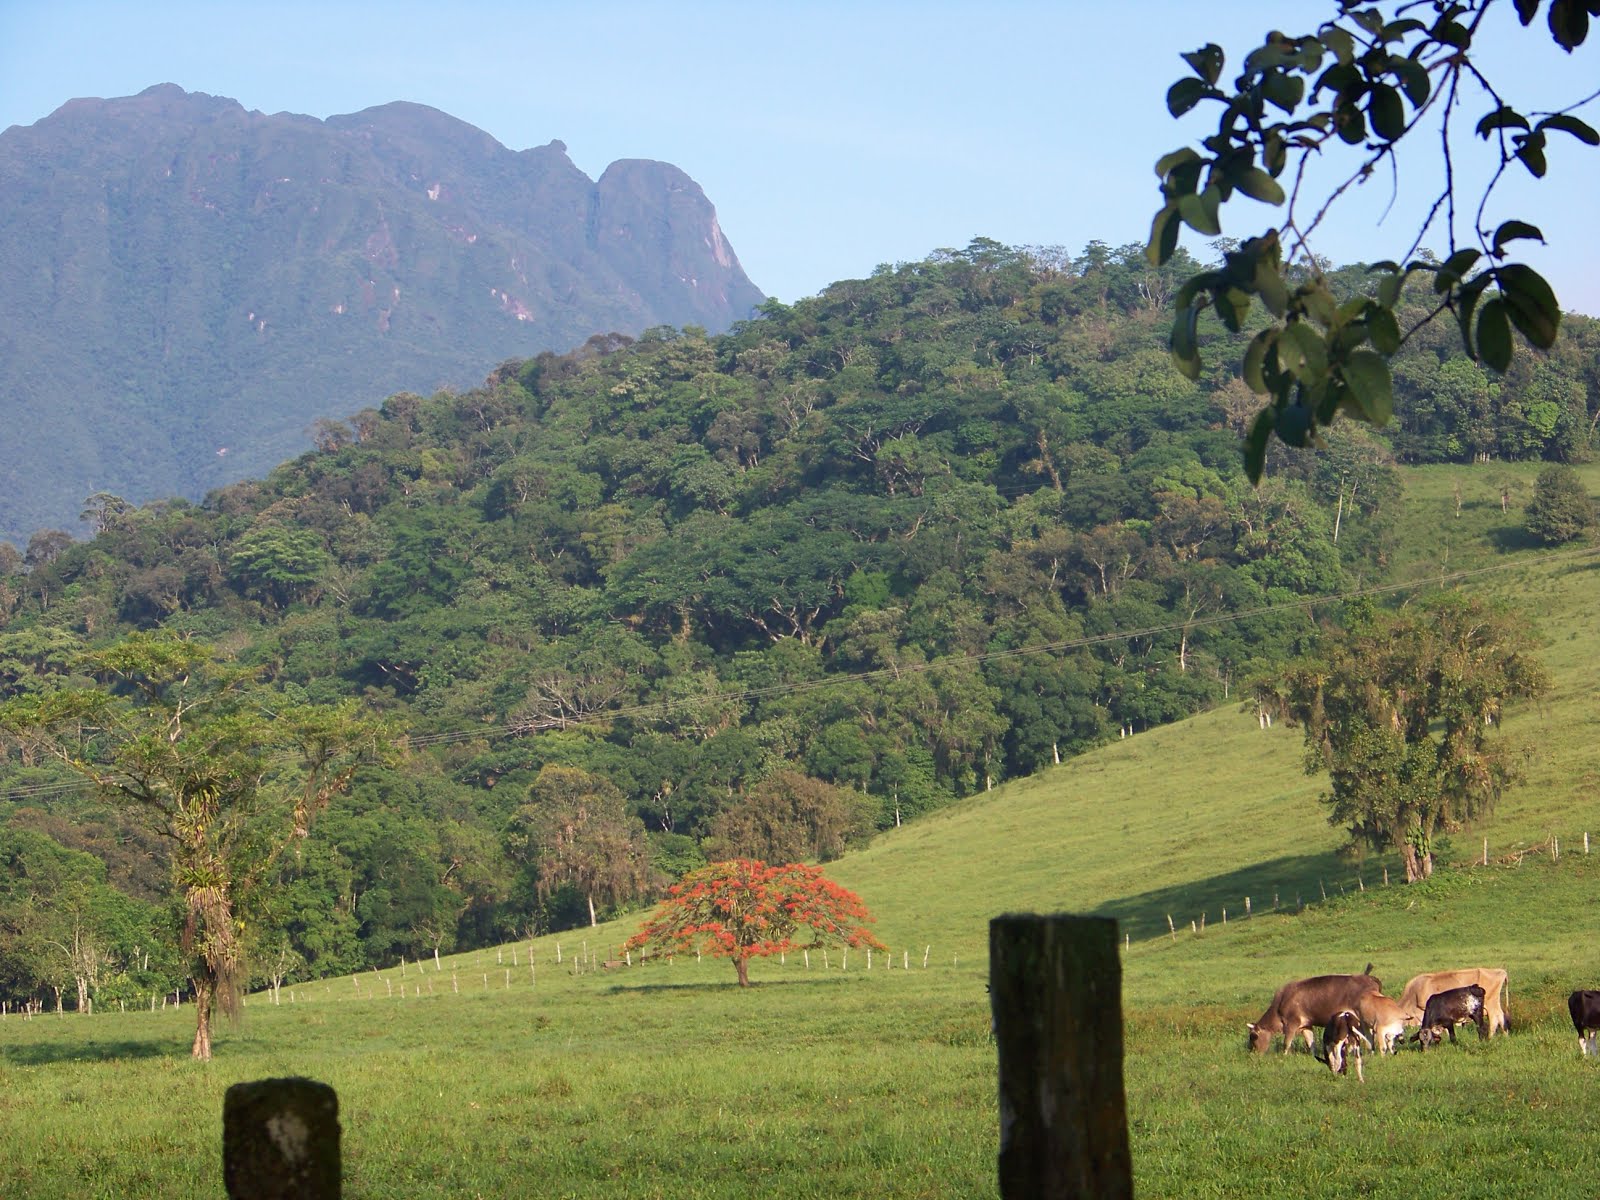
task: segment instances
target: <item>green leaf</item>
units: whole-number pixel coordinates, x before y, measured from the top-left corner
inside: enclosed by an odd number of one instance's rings
[[[1403,284],[1404,276],[1397,271],[1381,280],[1378,287],[1378,301],[1386,309],[1392,309],[1397,304]]]
[[[1303,77],[1274,70],[1263,77],[1261,85],[1263,94],[1267,101],[1286,113],[1292,113],[1304,97],[1305,83]]]
[[[1312,415],[1309,410],[1299,403],[1286,405],[1276,416],[1275,429],[1280,439],[1289,445],[1298,448],[1305,448],[1309,443],[1313,426]]]
[[[1176,313],[1170,341],[1172,357],[1176,367],[1184,376],[1192,381],[1198,378],[1202,365],[1197,346],[1197,327],[1199,308],[1192,305]]]
[[[1365,420],[1374,425],[1385,426],[1393,416],[1393,387],[1388,361],[1382,354],[1369,350],[1353,351],[1340,369],[1347,388],[1359,406]]]
[[[1552,0],[1547,19],[1549,28],[1556,43],[1569,53],[1585,41],[1588,30],[1588,13],[1581,0]]]
[[[1178,211],[1183,220],[1199,233],[1209,236],[1217,236],[1222,232],[1217,215],[1220,199],[1220,191],[1213,184],[1197,194],[1182,196],[1178,202]]]
[[[1414,107],[1421,107],[1427,100],[1431,93],[1431,78],[1424,66],[1413,58],[1396,55],[1390,57],[1390,68],[1399,79],[1403,90]]]
[[[1556,129],[1570,134],[1586,144],[1592,146],[1600,145],[1600,133],[1585,122],[1568,114],[1557,114],[1539,122],[1538,130]]]
[[[1176,167],[1187,163],[1204,161],[1196,151],[1189,147],[1183,147],[1160,158],[1155,165],[1155,172],[1159,178],[1165,180]]]
[[[1462,286],[1459,291],[1456,304],[1456,313],[1465,351],[1470,357],[1477,358],[1477,353],[1473,348],[1473,341],[1471,336],[1473,313],[1486,288],[1493,279],[1493,274],[1485,272],[1481,274]]]
[[[1401,336],[1398,324],[1391,307],[1377,304],[1368,307],[1366,321],[1369,335],[1378,352],[1384,355],[1391,355],[1397,352],[1401,344]]]
[[[1215,85],[1219,77],[1225,61],[1224,51],[1215,43],[1208,43],[1197,51],[1184,53],[1180,56],[1207,85]]]
[[[1513,219],[1503,222],[1497,229],[1492,240],[1493,250],[1497,256],[1506,244],[1514,240],[1530,239],[1545,242],[1541,230],[1528,223]]]
[[[1545,154],[1545,138],[1542,133],[1535,131],[1520,139],[1520,143],[1514,153],[1516,157],[1520,159],[1535,178],[1542,178],[1548,169]]]
[[[1195,78],[1185,78],[1174,83],[1168,90],[1166,101],[1170,114],[1175,118],[1189,112],[1211,90],[1203,80]]]
[[[1169,201],[1156,215],[1153,220],[1151,233],[1146,249],[1147,260],[1155,266],[1163,265],[1171,258],[1176,249],[1180,224],[1177,218],[1177,202]]]
[[[1533,345],[1546,350],[1554,344],[1560,320],[1560,310],[1555,294],[1546,280],[1531,268],[1522,264],[1510,264],[1497,270],[1496,277],[1512,323]]]
[[[1538,6],[1541,0],[1514,0],[1514,5],[1521,23],[1525,27],[1530,24],[1537,12]]]
[[[1324,47],[1333,54],[1340,64],[1348,65],[1353,63],[1355,55],[1355,45],[1351,33],[1337,26],[1329,25],[1319,30],[1319,39]]]
[[[1219,318],[1230,331],[1236,333],[1241,331],[1243,321],[1248,315],[1251,305],[1250,294],[1236,287],[1229,287],[1218,291],[1215,296],[1214,306]]]
[[[1282,187],[1270,174],[1258,167],[1251,165],[1236,173],[1230,173],[1230,182],[1246,195],[1260,202],[1279,206],[1285,202],[1286,195]]]
[[[1398,91],[1387,85],[1377,85],[1371,90],[1368,106],[1368,114],[1373,131],[1385,141],[1392,142],[1398,140],[1405,132],[1406,122],[1403,102]]]
[[[1280,331],[1277,327],[1263,330],[1252,339],[1243,358],[1241,376],[1248,387],[1258,394],[1267,394],[1269,389],[1262,370],[1268,350],[1275,344]]]
[[[1439,266],[1434,283],[1434,292],[1442,295],[1448,293],[1465,275],[1481,256],[1477,249],[1464,249],[1453,254]]]
[[[1526,130],[1532,128],[1527,118],[1508,106],[1502,105],[1481,119],[1476,127],[1477,136],[1487,139],[1490,133],[1497,129],[1506,128],[1520,128]]]
[[[1477,339],[1479,352],[1483,361],[1494,370],[1502,373],[1508,369],[1513,355],[1513,342],[1506,307],[1500,298],[1492,298],[1482,306],[1477,325]]]
[[[1435,25],[1430,35],[1437,41],[1464,50],[1470,48],[1472,39],[1469,30],[1454,20],[1440,20]]]
[[[1267,446],[1275,427],[1276,415],[1274,408],[1269,406],[1262,409],[1254,419],[1244,441],[1244,457],[1247,476],[1253,485],[1259,484],[1264,471]]]
[[[1352,103],[1339,104],[1334,111],[1335,128],[1339,137],[1348,144],[1356,145],[1362,143],[1366,137],[1366,120],[1361,110]]]
[[[1273,317],[1281,319],[1286,314],[1288,303],[1288,290],[1277,262],[1261,259],[1257,261],[1253,282],[1256,291],[1268,311]]]
[[[1277,343],[1277,355],[1280,369],[1302,382],[1319,382],[1327,375],[1327,350],[1325,340],[1304,321],[1294,321],[1285,327]]]

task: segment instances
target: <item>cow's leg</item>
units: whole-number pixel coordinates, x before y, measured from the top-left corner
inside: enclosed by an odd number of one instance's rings
[[[1295,1023],[1293,1019],[1286,1018],[1284,1024],[1284,1044],[1283,1053],[1286,1057],[1290,1053],[1293,1044],[1302,1031],[1302,1027]],[[1305,1030],[1309,1043],[1310,1037],[1310,1030]]]
[[[1449,1039],[1452,1045],[1458,1044],[1456,1033],[1456,1021],[1450,1021],[1447,1026],[1449,1033]]]
[[[1362,1051],[1360,1045],[1356,1044],[1352,1049],[1356,1067],[1358,1082],[1364,1083],[1364,1078],[1362,1060]]]

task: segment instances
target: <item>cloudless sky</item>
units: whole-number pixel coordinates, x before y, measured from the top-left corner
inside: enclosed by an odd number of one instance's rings
[[[1158,201],[1153,160],[1206,132],[1202,119],[1174,122],[1164,109],[1166,87],[1188,71],[1178,54],[1214,40],[1230,53],[1225,81],[1270,27],[1306,33],[1333,11],[1333,0],[1048,0],[674,3],[543,0],[503,2],[144,0],[0,0],[0,127],[34,123],[74,96],[128,96],[162,81],[237,100],[248,109],[326,117],[401,99],[430,105],[478,127],[516,151],[561,139],[573,161],[593,179],[619,157],[672,161],[702,185],[752,281],[787,302],[844,279],[983,237],[1025,245],[1142,244]],[[1530,187],[1520,166],[1486,225],[1513,215],[1540,225],[1553,245],[1519,254],[1551,279],[1565,307],[1600,315],[1600,253],[1592,229],[1600,203],[1600,152],[1555,134],[1546,181]],[[1379,223],[1392,191],[1387,172],[1367,181],[1326,223],[1313,249],[1338,262],[1403,256],[1441,174],[1435,157],[1403,168],[1393,213]],[[1489,62],[1508,99],[1529,109],[1563,107],[1600,85],[1600,35],[1569,57],[1555,48],[1541,25],[1523,32],[1504,1]],[[1264,231],[1272,211],[1242,200],[1223,213],[1224,233],[1241,238]],[[1448,241],[1441,231],[1423,243],[1442,253]],[[1469,233],[1475,199],[1458,226]],[[1596,104],[1581,114],[1600,127]]]

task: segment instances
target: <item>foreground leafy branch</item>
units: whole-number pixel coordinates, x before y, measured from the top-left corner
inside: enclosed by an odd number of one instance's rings
[[[1600,145],[1600,133],[1573,112],[1600,97],[1597,91],[1557,111],[1523,113],[1509,103],[1473,59],[1495,0],[1417,0],[1385,6],[1339,0],[1336,17],[1298,38],[1274,31],[1248,56],[1230,88],[1220,86],[1226,55],[1215,43],[1183,55],[1193,74],[1171,85],[1167,109],[1177,118],[1204,104],[1221,106],[1215,133],[1156,162],[1163,203],[1153,222],[1146,255],[1158,266],[1174,256],[1182,226],[1209,237],[1221,235],[1220,209],[1238,194],[1284,210],[1280,222],[1225,251],[1221,266],[1193,275],[1178,293],[1171,346],[1176,365],[1192,380],[1202,371],[1197,331],[1208,307],[1229,330],[1241,332],[1258,300],[1272,320],[1251,339],[1241,370],[1250,389],[1268,399],[1246,435],[1245,460],[1250,479],[1259,481],[1272,435],[1297,448],[1313,444],[1339,413],[1382,426],[1393,413],[1393,389],[1387,361],[1417,328],[1448,311],[1455,317],[1467,355],[1501,372],[1510,365],[1515,331],[1540,349],[1554,344],[1561,312],[1553,290],[1537,271],[1508,257],[1513,242],[1544,239],[1538,227],[1515,217],[1486,225],[1492,195],[1508,169],[1518,165],[1537,178],[1545,176],[1551,134],[1566,135],[1589,147]],[[1385,166],[1398,175],[1401,144],[1422,132],[1438,136],[1442,183],[1404,256],[1370,266],[1379,278],[1372,295],[1339,299],[1325,278],[1309,241],[1341,196]],[[1469,221],[1460,215],[1455,139],[1469,105],[1483,106],[1472,130],[1497,160]],[[1545,16],[1554,44],[1569,52],[1584,41],[1600,0],[1549,0]],[[1355,156],[1354,165],[1327,195],[1313,199],[1305,186],[1308,164],[1341,149]],[[1432,277],[1432,306],[1404,333],[1397,310],[1411,276]],[[1419,251],[1430,231],[1445,237],[1448,250],[1442,261]],[[1538,15],[1542,0],[1512,0],[1524,27]]]

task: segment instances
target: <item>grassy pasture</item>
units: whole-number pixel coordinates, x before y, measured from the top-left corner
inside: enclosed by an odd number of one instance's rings
[[[220,1111],[232,1081],[304,1073],[335,1085],[341,1100],[349,1196],[938,1197],[994,1195],[997,1112],[985,990],[987,919],[1006,910],[1100,912],[1123,921],[1130,1112],[1137,1191],[1148,1196],[1594,1196],[1600,1160],[1588,1118],[1600,1062],[1580,1060],[1562,1003],[1573,986],[1600,986],[1593,900],[1600,881],[1600,569],[1584,558],[1546,565],[1516,541],[1520,512],[1503,513],[1488,474],[1460,471],[1462,517],[1456,518],[1453,474],[1443,469],[1413,475],[1413,522],[1445,529],[1451,569],[1506,565],[1471,586],[1515,597],[1547,636],[1556,690],[1507,725],[1533,746],[1527,781],[1484,827],[1457,834],[1434,881],[1383,887],[1384,859],[1347,862],[1316,801],[1320,782],[1301,774],[1299,736],[1228,709],[1124,741],[887,835],[829,872],[868,900],[894,959],[756,963],[750,992],[738,992],[728,963],[707,961],[571,974],[582,934],[537,942],[537,982],[530,983],[526,948],[447,958],[441,970],[409,968],[300,986],[277,1007],[253,996],[242,1026],[223,1030],[211,1065],[187,1061],[193,1014],[186,1010],[0,1020],[0,1197],[219,1196]],[[1288,977],[1358,969],[1370,960],[1392,995],[1417,971],[1481,963],[1509,968],[1512,1037],[1367,1062],[1367,1083],[1336,1079],[1304,1053],[1248,1057],[1242,1030]],[[1407,546],[1398,568],[1417,578],[1439,573],[1425,546]],[[591,947],[616,945],[632,925],[597,930]],[[1491,865],[1473,867],[1488,836]]]

